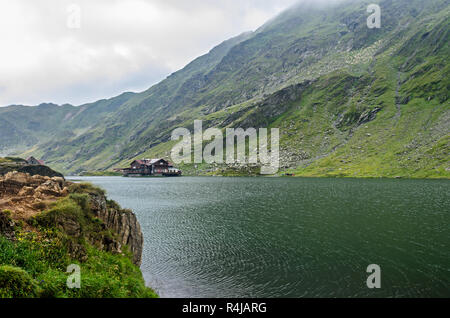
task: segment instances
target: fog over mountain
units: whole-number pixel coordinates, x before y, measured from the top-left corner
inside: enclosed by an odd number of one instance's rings
[[[194,120],[203,120],[205,127],[275,127],[280,129],[281,168],[303,176],[441,177],[450,175],[450,106],[448,100],[450,71],[448,63],[450,36],[450,6],[447,0],[348,0],[340,2],[303,2],[264,23],[257,21],[261,27],[228,39],[153,86],[142,77],[147,86],[140,93],[126,93],[78,107],[43,104],[37,107],[12,106],[0,108],[0,154],[27,156],[31,154],[43,159],[53,167],[66,173],[79,173],[89,170],[109,170],[126,166],[135,158],[169,158],[173,144],[170,140],[171,132],[178,127],[192,128]],[[54,79],[50,68],[23,82],[16,78],[3,76],[2,83],[11,83],[34,94],[41,91],[29,83],[44,85],[61,80],[62,92],[66,73],[62,72]],[[180,37],[180,43],[168,41],[166,62],[155,64],[170,69],[186,64],[178,57],[190,55],[189,46],[193,39]],[[381,7],[381,28],[368,28],[368,6],[374,2]],[[144,36],[136,30],[136,34],[123,29],[127,24],[123,22],[116,27],[117,34],[126,33],[134,45],[140,46]],[[239,167],[224,167],[204,166],[194,173],[222,173]],[[84,40],[108,47],[108,32]],[[203,2],[216,23],[210,22],[219,31],[220,19],[208,2],[194,1],[195,5]],[[93,76],[88,89],[102,91],[104,77]],[[106,59],[106,76],[115,77],[110,74],[121,67],[119,62]],[[80,59],[88,73],[96,68],[95,64]],[[159,38],[171,38],[166,28],[159,28]],[[152,54],[143,49],[143,59],[151,60]],[[189,25],[202,33],[204,25]],[[102,60],[101,56],[88,50],[88,54]],[[127,50],[119,46],[118,51],[126,55]],[[132,62],[141,60],[130,53]],[[145,72],[145,68],[136,64],[136,69]],[[214,36],[217,42],[217,34],[211,26]],[[141,19],[138,11],[134,19]],[[232,4],[220,4],[226,8]]]
[[[134,0],[128,1],[48,0],[32,1],[20,0],[14,1],[0,0],[0,33],[3,48],[0,52],[0,105],[19,104],[35,105],[45,102],[79,104],[117,95],[125,91],[142,91],[184,66],[195,58],[207,52],[222,41],[246,31],[254,30],[281,11],[293,4],[295,0],[200,1]],[[79,29],[73,22],[79,12]]]

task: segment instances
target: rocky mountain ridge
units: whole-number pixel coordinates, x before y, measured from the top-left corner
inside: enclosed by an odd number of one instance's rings
[[[223,43],[158,84],[141,93],[126,93],[114,98],[80,106],[44,104],[36,107],[13,106],[0,109],[0,152],[41,157],[56,169],[65,173],[79,174],[85,171],[102,171],[125,167],[134,159],[163,157],[170,160],[171,132],[180,126],[192,130],[194,120],[203,120],[204,128],[275,127],[281,129],[281,173],[292,172],[300,176],[449,178],[450,106],[448,100],[450,71],[447,59],[450,53],[450,4],[444,0],[348,0],[333,4],[318,6],[311,1],[286,11],[254,32],[244,34]],[[367,24],[367,6],[373,3],[379,4],[382,11],[382,25],[380,29],[368,29]],[[237,167],[199,165],[199,167],[188,166],[183,169],[194,174],[226,174]],[[247,169],[241,169],[241,174],[248,174]]]

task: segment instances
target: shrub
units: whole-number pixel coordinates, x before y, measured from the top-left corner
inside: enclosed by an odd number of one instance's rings
[[[106,191],[102,189],[94,186],[90,183],[74,183],[69,186],[69,192],[71,193],[84,194],[104,195],[106,195]]]
[[[146,286],[139,268],[133,264],[128,257],[97,250],[93,247],[87,247],[88,259],[82,263],[67,258],[59,243],[47,243],[26,241],[12,242],[0,236],[0,264],[11,264],[6,266],[7,272],[12,273],[8,268],[13,268],[18,271],[23,279],[17,284],[10,280],[2,280],[0,275],[0,297],[43,297],[48,298],[59,297],[82,298],[153,298],[157,297],[156,293]],[[66,269],[68,264],[80,264],[81,270],[81,289],[69,289],[66,284],[68,276]],[[12,287],[11,283],[18,286]]]
[[[114,210],[121,210],[121,207],[116,201],[112,200],[107,200],[107,207]]]
[[[49,264],[56,268],[64,268],[69,262],[62,240],[55,239],[38,242],[32,235],[27,235],[19,233],[18,236],[18,240],[15,242],[10,241],[4,237],[0,236],[0,264],[5,264],[22,268],[34,277],[45,270]]]
[[[7,265],[2,265],[4,266],[0,266],[0,298],[33,298],[38,297],[40,293],[40,289],[36,283],[32,278],[27,272],[20,268]]]
[[[89,206],[90,199],[88,195],[89,194],[85,194],[73,193],[69,195],[69,199],[73,201],[81,208],[82,212],[86,215],[88,215],[90,211],[90,204]]]
[[[0,212],[3,213],[6,217],[10,217],[12,213],[12,211],[10,210],[4,210]]]
[[[76,222],[81,225],[84,223],[84,212],[80,206],[69,196],[58,201],[50,205],[50,209],[40,214],[36,215],[35,219],[38,225],[43,227],[50,228],[59,225],[64,224],[66,220],[72,220]],[[81,200],[79,196],[76,198]]]

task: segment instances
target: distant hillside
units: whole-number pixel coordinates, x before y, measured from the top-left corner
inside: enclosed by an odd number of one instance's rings
[[[148,90],[138,94],[130,93],[78,107],[68,105],[60,106],[45,104],[35,107],[13,106],[0,109],[0,154],[36,155],[65,173],[80,173],[84,171],[107,170],[126,165],[135,158],[150,157],[168,157],[172,144],[170,134],[177,127],[192,128],[194,119],[202,119],[205,127],[279,127],[281,131],[281,156],[282,172],[289,171],[301,176],[410,177],[450,177],[450,105],[448,99],[450,71],[448,61],[449,55],[450,6],[448,0],[348,0],[340,4],[318,7],[311,4],[294,7],[253,32],[228,40]],[[382,9],[382,28],[368,29],[366,6],[371,3],[378,3]],[[197,168],[185,167],[193,173],[222,174],[239,167],[219,167],[203,165]]]

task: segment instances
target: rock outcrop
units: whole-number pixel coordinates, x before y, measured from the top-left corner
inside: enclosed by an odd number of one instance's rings
[[[140,225],[135,215],[132,211],[122,209],[119,205],[112,201],[108,201],[106,197],[102,191],[81,192],[87,194],[89,199],[89,212],[83,222],[91,222],[96,218],[101,221],[97,232],[87,233],[82,230],[83,226],[78,218],[70,214],[58,213],[51,218],[52,224],[60,229],[70,237],[77,238],[82,237],[98,249],[114,253],[123,253],[125,245],[132,254],[132,262],[140,266],[143,246],[143,237]],[[17,172],[9,172],[4,177],[0,176],[0,234],[14,240],[14,222],[21,221],[27,221],[35,217],[39,217],[54,202],[69,195],[72,183],[66,181],[62,178],[36,175],[32,176],[28,174]],[[73,242],[69,248],[73,257],[83,260],[86,254],[83,246]],[[112,233],[112,235],[105,234]]]
[[[110,204],[109,205],[104,195],[91,195],[91,209],[95,216],[102,220],[106,227],[106,228],[110,229],[117,234],[117,242],[108,242],[113,243],[114,247],[113,248],[120,252],[123,246],[127,245],[130,251],[133,255],[133,261],[136,265],[140,265],[143,247],[143,236],[140,225],[134,213],[129,210],[125,210],[114,204]]]
[[[69,194],[66,182],[62,177],[55,177],[51,178],[47,176],[31,175],[14,171],[15,172],[9,172],[4,176],[0,176],[0,211],[9,210],[13,212],[12,215],[13,219],[17,219],[26,220],[38,213],[50,203],[55,201]]]

